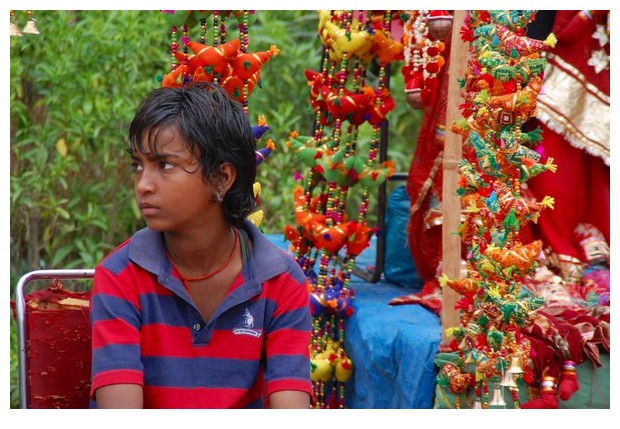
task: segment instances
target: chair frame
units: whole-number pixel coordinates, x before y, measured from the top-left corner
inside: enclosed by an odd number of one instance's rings
[[[33,281],[38,280],[69,279],[93,279],[95,269],[48,269],[46,270],[37,270],[29,272],[22,276],[16,285],[15,290],[15,299],[18,345],[18,368],[19,382],[20,408],[24,409],[29,408],[30,404],[28,377],[27,356],[26,348],[28,341],[28,336],[25,324],[26,310],[25,289],[27,285]]]

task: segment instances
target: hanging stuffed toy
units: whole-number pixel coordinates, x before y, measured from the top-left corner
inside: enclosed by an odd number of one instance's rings
[[[326,103],[327,109],[332,117],[341,121],[349,120],[355,125],[360,125],[364,120],[368,105],[370,101],[367,92],[355,93],[345,89],[341,95],[330,86],[323,85],[321,89],[321,94]]]
[[[380,126],[385,122],[387,114],[395,108],[395,101],[386,89],[385,94],[378,96],[373,92],[372,96],[369,97],[367,113],[365,116],[370,124],[376,127]]]
[[[260,80],[260,75],[261,71],[259,70],[247,80],[243,80],[236,75],[235,76],[234,69],[228,63],[223,71],[220,84],[227,92],[231,96],[241,102],[247,99],[243,89],[247,88],[247,97],[249,97],[253,90]]]
[[[249,79],[257,73],[266,62],[270,60],[273,56],[278,55],[279,51],[275,45],[272,45],[269,51],[250,53],[238,53],[237,56],[231,59],[231,64],[235,73],[241,80],[245,80]]]
[[[308,224],[310,232],[310,239],[317,248],[326,250],[332,253],[337,253],[345,244],[353,226],[352,222],[345,222],[330,226],[316,222],[312,222]]]
[[[495,30],[496,34],[499,39],[501,44],[501,48],[507,56],[514,57],[528,55],[534,53],[538,53],[549,50],[554,47],[557,42],[556,36],[552,33],[543,41],[541,41],[524,36],[518,36],[507,27],[502,25],[497,25]]]
[[[522,223],[525,221],[536,221],[540,212],[548,208],[553,209],[554,204],[554,200],[552,197],[546,196],[541,202],[531,201],[514,195],[502,181],[495,181],[493,184],[493,188],[497,196],[501,211],[501,213],[506,217],[511,210],[515,210],[515,215]]]
[[[530,272],[535,268],[534,263],[540,258],[542,250],[542,241],[537,240],[526,245],[515,243],[512,248],[499,248],[489,245],[485,250],[484,254],[494,261],[500,264],[503,269],[514,269],[517,273],[526,274]]]
[[[182,87],[185,83],[185,79],[187,71],[187,66],[183,64],[177,66],[174,70],[167,74],[163,76],[162,81],[162,87]]]
[[[373,45],[370,52],[376,57],[378,61],[385,64],[389,64],[396,60],[402,59],[403,47],[402,43],[391,38],[391,36],[387,34],[382,30],[378,30],[374,32]]]
[[[352,24],[350,33],[333,22],[327,17],[320,19],[319,28],[319,35],[324,45],[330,48],[329,54],[332,61],[337,63],[341,61],[344,55],[350,58],[354,55],[366,62],[370,59],[369,54],[373,46],[373,36],[366,30],[356,28],[356,23]],[[329,13],[329,11],[321,11],[324,17],[325,12]]]
[[[345,244],[346,245],[347,255],[352,256],[357,256],[362,253],[363,250],[369,247],[372,236],[377,233],[378,229],[375,227],[371,228],[364,222],[358,222],[352,221],[352,224],[350,228],[350,234]]]
[[[205,68],[207,73],[222,74],[232,59],[236,57],[240,44],[239,39],[233,39],[232,41],[216,46],[209,46],[197,42],[189,41],[188,46],[196,56],[196,63]]]

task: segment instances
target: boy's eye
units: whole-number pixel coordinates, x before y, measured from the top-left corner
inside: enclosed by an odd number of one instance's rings
[[[143,168],[141,164],[136,162],[132,162],[131,165],[132,171],[137,172],[142,171]]]
[[[164,170],[168,170],[174,168],[174,165],[168,162],[164,161],[160,161],[160,168]]]

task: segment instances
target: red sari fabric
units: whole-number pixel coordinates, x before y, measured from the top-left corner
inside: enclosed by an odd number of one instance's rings
[[[423,115],[415,152],[409,169],[406,187],[411,203],[408,231],[409,248],[418,272],[426,282],[433,280],[436,274],[437,267],[442,258],[441,252],[442,230],[441,221],[442,175],[442,166],[445,132],[448,81],[446,72],[442,71],[439,76],[439,87],[434,104],[423,106]],[[443,71],[447,69],[449,65],[450,46],[448,40],[443,54],[446,61]]]
[[[545,155],[553,158],[558,167],[555,173],[546,172],[531,179],[526,183],[538,201],[548,195],[555,199],[554,209],[543,212],[537,224],[530,224],[533,233],[542,239],[546,246],[550,246],[553,252],[579,259],[580,255],[578,245],[573,239],[574,230],[579,223],[588,223],[597,227],[603,234],[607,242],[610,243],[610,169],[603,160],[571,145],[559,134],[550,129],[544,123],[539,123],[543,133]]]
[[[532,120],[528,128],[542,127],[544,156],[553,158],[558,170],[554,173],[548,172],[530,179],[527,183],[533,196],[539,200],[548,195],[555,199],[554,209],[543,212],[537,224],[531,226],[536,237],[542,239],[551,257],[550,262],[555,265],[566,280],[579,281],[580,271],[573,266],[580,263],[579,245],[573,237],[575,229],[579,223],[588,223],[599,229],[609,244],[610,240],[610,169],[609,165],[610,127],[609,111],[610,107],[610,70],[604,67],[604,57],[610,53],[610,44],[604,35],[609,11],[558,10],[555,14],[552,30],[558,41],[548,57],[548,67],[543,82],[543,90],[538,99],[537,120]]]
[[[442,171],[443,151],[444,147],[448,81],[446,70],[449,66],[450,46],[450,35],[445,40],[443,55],[446,62],[438,76],[438,88],[432,103],[425,104],[422,111],[423,114],[415,151],[410,167],[406,183],[406,191],[411,201],[407,233],[408,245],[417,271],[424,281],[422,289],[418,292],[398,297],[390,301],[390,305],[419,304],[440,316],[442,307],[442,292],[436,277],[438,267],[442,259],[442,210],[441,205],[443,176]]]

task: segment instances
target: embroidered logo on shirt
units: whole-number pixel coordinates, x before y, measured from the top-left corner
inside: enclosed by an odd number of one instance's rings
[[[254,318],[247,307],[243,310],[242,320],[243,328],[234,328],[232,332],[236,335],[249,335],[257,338],[261,336],[261,330],[254,329]]]

